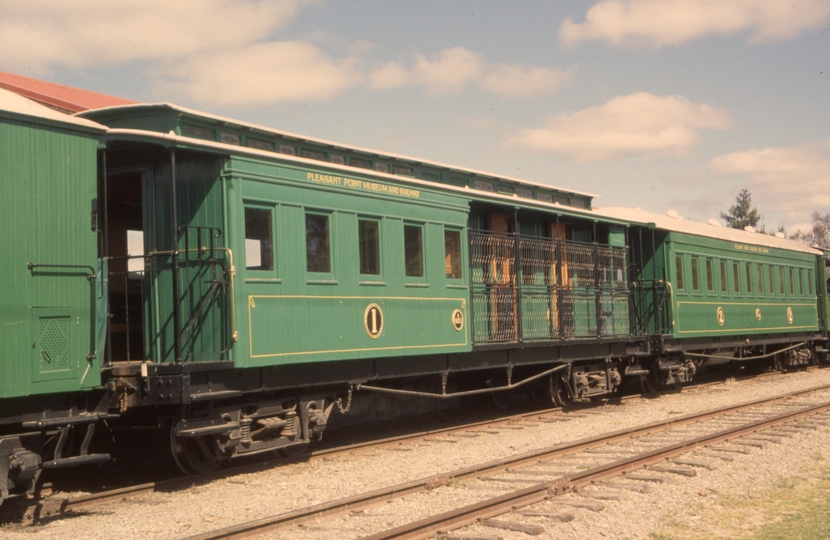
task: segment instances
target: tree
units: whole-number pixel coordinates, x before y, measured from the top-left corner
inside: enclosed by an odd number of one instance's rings
[[[817,245],[821,247],[830,249],[830,212],[823,215],[815,210],[812,214],[813,225],[811,230],[803,233],[800,229],[789,238],[811,245]]]
[[[736,204],[731,207],[727,213],[720,213],[722,219],[726,220],[728,226],[737,229],[742,229],[747,226],[756,227],[761,219],[761,216],[756,208],[751,208],[751,193],[746,189],[742,189],[736,199]]]

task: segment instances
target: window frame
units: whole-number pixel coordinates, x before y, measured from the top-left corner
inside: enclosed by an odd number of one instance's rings
[[[690,258],[690,265],[692,281],[692,291],[695,293],[701,293],[700,280],[700,274],[699,261],[697,256],[692,255]]]
[[[464,262],[464,246],[463,231],[461,228],[445,226],[444,229],[444,274],[447,280],[458,281],[462,281],[464,277],[463,260]],[[446,263],[449,256],[447,241],[450,234],[458,235],[458,275],[446,273]]]
[[[248,278],[270,278],[278,276],[278,263],[279,259],[276,239],[277,239],[276,228],[278,216],[275,206],[250,202],[243,202],[243,253],[245,265],[245,271]],[[247,215],[248,210],[267,212],[270,220],[269,225],[271,266],[267,268],[248,267],[248,253],[247,242],[248,238]],[[262,252],[260,256],[262,259]]]
[[[675,283],[677,291],[685,291],[684,261],[684,257],[683,254],[676,254],[675,261]]]
[[[742,290],[741,289],[741,280],[740,263],[737,261],[733,261],[733,276],[734,282],[733,286],[735,294],[741,294]]]
[[[382,218],[358,215],[357,221],[358,259],[358,273],[361,281],[383,281],[382,226]],[[364,254],[363,250],[364,244],[363,236],[362,224],[374,224],[376,236],[375,239],[375,254],[376,273],[368,273],[364,272]]]
[[[757,270],[756,273],[758,279],[757,286],[758,290],[757,294],[762,297],[766,295],[766,288],[764,282],[764,265],[761,263],[756,263]]]
[[[334,247],[335,243],[334,232],[335,228],[331,225],[335,215],[332,211],[313,209],[305,209],[303,217],[304,222],[306,263],[305,267],[307,278],[312,280],[329,279],[333,279],[335,274],[335,251]],[[329,268],[325,271],[313,270],[309,268],[309,239],[308,220],[310,216],[323,217],[327,219],[327,236],[328,258]]]
[[[427,282],[427,272],[428,266],[426,263],[426,252],[427,254],[426,244],[425,223],[408,222],[403,221],[403,241],[404,257],[403,261],[404,269],[404,278],[406,283],[416,283],[421,284]],[[409,262],[407,232],[407,228],[413,229],[417,229],[419,233],[420,251],[420,265],[421,275],[409,275]]]
[[[711,258],[705,258],[706,277],[707,283],[706,288],[707,294],[712,295],[716,295],[715,277],[714,264],[714,260]]]
[[[729,285],[728,280],[727,261],[721,259],[719,261],[721,284],[721,290],[720,292],[721,296],[729,296]]]
[[[799,292],[800,297],[804,297],[805,295],[805,291],[803,275],[804,274],[803,269],[804,268],[799,268],[798,270]]]
[[[794,268],[791,267],[789,268],[790,288],[790,297],[794,297],[795,295],[794,271]]]
[[[780,296],[786,296],[785,277],[785,272],[783,266],[779,266],[779,282]]]

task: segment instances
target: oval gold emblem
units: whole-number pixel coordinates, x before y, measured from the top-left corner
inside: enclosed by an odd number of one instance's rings
[[[364,313],[364,323],[366,331],[370,338],[376,339],[382,334],[384,320],[382,310],[378,304],[372,303],[366,309]]]
[[[464,325],[464,316],[461,310],[456,309],[452,313],[452,322],[453,328],[457,331],[461,331]]]
[[[756,308],[755,313],[756,319],[761,322],[762,316],[760,308]]]
[[[717,309],[716,315],[719,326],[723,326],[725,321],[725,316],[723,308],[719,306]]]
[[[794,319],[793,312],[791,307],[788,307],[787,310],[787,319],[789,324],[792,324]]]

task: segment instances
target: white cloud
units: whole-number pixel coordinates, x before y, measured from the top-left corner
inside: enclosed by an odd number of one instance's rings
[[[5,0],[0,5],[0,48],[3,52],[3,68],[12,71],[38,73],[47,73],[56,67],[89,68],[197,54],[209,51],[227,51],[267,38],[270,33],[289,22],[302,4],[303,0],[275,0],[260,2],[252,0],[150,0],[114,2],[107,0]]]
[[[578,162],[605,160],[625,155],[677,155],[682,156],[699,143],[701,131],[707,129],[726,129],[732,126],[732,119],[727,111],[704,104],[694,103],[681,96],[657,96],[647,93],[639,92],[613,98],[601,106],[594,106],[574,113],[551,116],[542,128],[523,130],[505,142],[533,151],[562,154]]]
[[[355,66],[357,58],[335,59],[313,45],[303,42],[271,42],[256,44],[227,52],[197,55],[180,61],[168,67],[169,80],[159,84],[156,90],[162,95],[173,94],[183,95],[200,103],[215,105],[255,105],[283,101],[310,101],[328,99],[361,82],[362,78]]]
[[[56,68],[96,69],[131,65],[144,70],[149,85],[166,99],[209,105],[259,105],[289,100],[327,100],[362,81],[354,55],[336,59],[312,42],[324,37],[312,35],[305,41],[274,41],[272,35],[290,22],[301,7],[314,0],[143,0],[139,2],[99,0],[6,0],[0,6],[0,48],[3,52],[1,69],[36,75],[47,73]],[[372,47],[368,42],[359,42],[353,45],[362,52]]]
[[[490,65],[481,55],[462,47],[448,48],[429,58],[420,55],[407,65],[393,61],[368,73],[362,62],[376,46],[365,40],[347,42],[322,30],[313,31],[296,41],[279,40],[278,32],[291,22],[301,8],[320,0],[72,0],[4,0],[0,5],[0,69],[41,78],[59,69],[99,71],[114,68],[127,68],[143,74],[148,86],[166,99],[199,105],[226,105],[249,106],[289,100],[313,101],[333,98],[349,88],[365,83],[377,91],[417,85],[430,95],[459,93],[473,84],[508,98],[551,94],[571,79],[569,73],[531,66]]]
[[[435,59],[430,60],[423,56],[419,57],[412,74],[416,82],[423,85],[427,93],[436,95],[441,94],[453,93],[463,90],[468,83],[479,78],[482,72],[484,61],[480,55],[462,47],[454,47],[440,52]]]
[[[427,94],[436,95],[456,93],[462,91],[472,84],[477,84],[485,90],[506,97],[531,97],[554,94],[560,87],[572,81],[572,73],[568,71],[560,71],[542,67],[508,64],[490,64],[482,56],[463,47],[455,47],[441,51],[433,59],[420,55],[409,69],[402,62],[390,62],[376,69],[370,76],[370,85],[372,89],[385,90],[410,86],[421,86]]]
[[[583,41],[598,40],[617,46],[647,45],[652,46],[677,45],[708,35],[729,35],[748,30],[752,43],[792,39],[806,30],[820,28],[830,20],[830,3],[825,0],[674,0],[600,0],[587,11],[584,22],[576,23],[568,17],[560,26],[560,41],[566,45],[575,45]]]
[[[378,90],[386,90],[403,87],[412,84],[410,74],[404,66],[396,62],[390,62],[375,70],[370,77],[370,88]]]
[[[573,75],[571,71],[559,71],[541,67],[499,64],[482,80],[482,87],[494,93],[506,97],[530,97],[554,94],[560,88],[572,81]]]
[[[809,224],[811,211],[830,212],[830,138],[799,147],[773,147],[736,152],[719,156],[709,161],[709,169],[713,174],[724,177],[733,177],[744,181],[766,222],[774,227],[778,223],[804,228],[804,224]]]

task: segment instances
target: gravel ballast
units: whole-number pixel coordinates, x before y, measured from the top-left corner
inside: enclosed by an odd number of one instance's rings
[[[549,446],[679,416],[830,383],[830,369],[686,389],[681,393],[633,400],[573,414],[568,422],[531,422],[519,429],[489,428],[475,437],[442,436],[440,441],[416,443],[399,448],[366,449],[345,456],[277,467],[264,472],[234,476],[172,493],[156,493],[95,508],[84,514],[57,518],[26,526],[6,525],[0,531],[5,539],[82,537],[87,538],[179,538],[270,515],[277,514]],[[672,520],[696,526],[702,515],[727,498],[774,484],[782,478],[802,476],[823,460],[830,460],[830,428],[789,433],[782,443],[769,442],[763,449],[752,448],[748,454],[732,453],[733,461],[707,458],[718,466],[715,470],[697,469],[697,476],[689,478],[672,475],[668,482],[651,484],[646,494],[618,488],[619,500],[604,500],[604,510],[597,512],[582,508],[568,508],[574,521],[560,522],[548,518],[510,515],[503,518],[541,526],[545,531],[535,538],[646,538]],[[365,523],[348,530],[340,529],[336,518],[263,535],[267,538],[359,538],[375,531],[375,527],[389,527],[442,511],[442,490],[469,491],[461,496],[472,502],[500,492],[452,485],[408,498],[406,505],[386,505],[365,511]],[[462,536],[529,538],[527,534],[475,525],[458,532]],[[548,503],[539,507],[561,512],[565,507]],[[582,498],[580,494],[568,494],[567,498]]]

